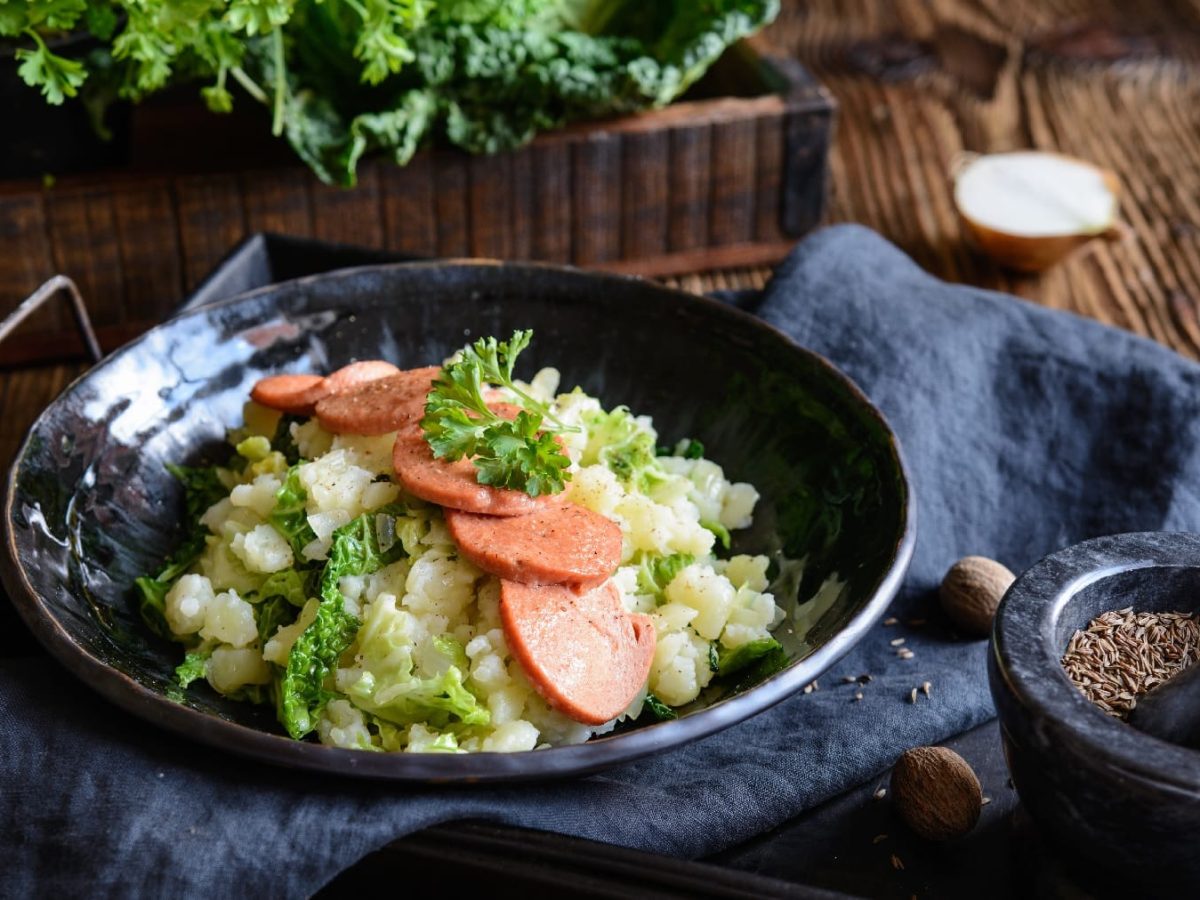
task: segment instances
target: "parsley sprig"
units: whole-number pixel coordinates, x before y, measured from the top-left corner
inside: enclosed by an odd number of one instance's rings
[[[444,366],[428,397],[421,425],[425,438],[437,458],[456,461],[465,457],[472,458],[478,483],[524,491],[532,497],[561,492],[570,478],[568,459],[556,440],[556,434],[573,430],[554,417],[548,405],[520,390],[514,383],[513,372],[517,356],[530,344],[532,330],[517,330],[506,343],[493,337],[481,339],[465,348],[459,356]],[[505,387],[519,398],[522,409],[514,420],[505,419],[490,408],[483,395],[487,385]]]

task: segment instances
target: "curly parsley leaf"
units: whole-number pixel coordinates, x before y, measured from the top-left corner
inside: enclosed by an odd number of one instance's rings
[[[517,356],[530,344],[532,330],[517,330],[507,343],[493,337],[477,340],[443,368],[430,393],[421,426],[435,457],[451,461],[472,457],[478,483],[523,491],[533,497],[561,492],[569,478],[569,460],[554,436],[569,429],[553,418],[549,407],[517,388],[513,374]],[[519,398],[523,409],[511,421],[491,409],[484,397],[485,385],[505,387]]]
[[[87,73],[82,63],[52,53],[36,32],[29,30],[27,34],[33,38],[35,45],[34,49],[21,48],[16,51],[15,58],[19,61],[18,74],[27,85],[40,89],[47,102],[53,105],[61,105],[67,97],[76,97],[79,87],[86,81]]]

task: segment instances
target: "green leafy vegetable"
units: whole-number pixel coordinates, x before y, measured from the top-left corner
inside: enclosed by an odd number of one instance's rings
[[[175,670],[176,682],[180,688],[185,689],[194,681],[204,678],[206,674],[206,664],[211,655],[211,648],[206,650],[188,652],[183,661]]]
[[[276,504],[268,518],[270,523],[290,544],[299,559],[304,548],[317,539],[315,533],[309,523],[306,509],[307,493],[299,479],[298,466],[293,465],[289,470],[283,483],[276,495]]]
[[[284,456],[288,466],[296,466],[300,461],[301,457],[290,427],[294,423],[302,421],[297,417],[286,414],[280,417],[275,433],[271,441],[272,447]]]
[[[325,680],[336,665],[338,657],[353,640],[358,627],[357,619],[345,611],[340,597],[336,602],[323,602],[318,607],[316,617],[294,643],[286,667],[277,685],[277,702],[280,722],[294,739],[300,739],[313,730],[322,708],[337,695],[325,688]]]
[[[477,470],[478,483],[524,491],[533,497],[562,491],[570,477],[567,468],[571,463],[555,439],[556,430],[542,430],[546,421],[560,432],[567,429],[552,416],[547,406],[516,388],[513,373],[516,358],[531,340],[532,331],[515,331],[509,342],[501,342],[492,337],[477,341],[444,367],[429,394],[421,427],[435,457],[452,461],[470,457]],[[523,408],[512,421],[491,410],[483,394],[485,383],[505,387],[519,396]]]
[[[639,593],[654,595],[661,604],[666,588],[682,570],[696,561],[691,554],[678,553],[667,556],[660,556],[653,554],[645,554],[638,563],[637,583]]]
[[[165,618],[165,598],[170,589],[171,582],[160,577],[142,576],[135,579],[134,585],[138,594],[139,612],[143,620],[154,633],[163,638],[172,639],[172,635]],[[164,573],[170,570],[170,565]]]
[[[299,739],[313,730],[322,709],[336,695],[325,687],[325,681],[336,666],[339,657],[352,642],[360,624],[357,618],[346,611],[338,583],[342,577],[369,574],[401,558],[405,553],[402,542],[397,541],[386,551],[380,550],[376,520],[381,516],[394,516],[400,507],[385,507],[380,510],[364,514],[333,532],[328,559],[321,574],[319,593],[320,599],[315,619],[295,641],[277,688],[277,701],[280,720],[291,736]]]
[[[708,661],[710,669],[714,674],[719,672],[719,652],[717,642],[714,641],[709,643],[708,654]]]
[[[583,465],[603,463],[624,483],[646,492],[665,478],[665,473],[657,458],[654,432],[637,421],[627,407],[619,406],[608,412],[597,410],[586,417],[589,440],[582,457]]]
[[[708,0],[702,3],[648,3],[623,0],[29,0],[1,0],[0,33],[21,43],[16,55],[20,76],[56,105],[81,92],[81,85],[98,77],[106,84],[98,96],[137,99],[178,84],[194,84],[213,113],[229,113],[241,94],[264,106],[276,135],[285,135],[294,149],[325,181],[353,185],[357,163],[365,152],[381,151],[403,165],[424,140],[436,134],[471,152],[493,153],[518,146],[539,132],[582,119],[597,119],[664,105],[682,94],[729,45],[760,28],[778,13],[778,0]],[[50,36],[84,27],[102,43],[100,49],[78,60],[46,46]]]
[[[239,442],[234,449],[238,456],[250,462],[257,462],[266,458],[271,452],[271,443],[266,437],[259,435],[252,435]]]
[[[703,519],[700,523],[701,526],[714,534],[721,545],[725,550],[729,550],[731,545],[731,536],[729,530],[724,526],[718,522]]]
[[[446,665],[425,660],[429,668],[418,675],[413,657],[409,627],[394,603],[377,602],[369,608],[367,621],[363,623],[355,659],[364,671],[346,691],[356,705],[372,714],[378,721],[395,725],[407,725],[419,722],[437,729],[470,727],[490,723],[490,712],[469,687],[467,675],[469,664],[463,644],[448,635],[435,636],[431,641]]]
[[[313,571],[302,571],[295,569],[287,569],[269,575],[257,592],[257,597],[264,601],[281,598],[294,607],[302,608],[313,591]]]
[[[657,721],[664,721],[676,719],[678,716],[674,709],[669,706],[652,693],[648,693],[645,698],[644,709],[650,713]]]
[[[139,611],[146,624],[159,636],[172,640],[172,635],[165,619],[165,598],[171,586],[199,557],[204,549],[207,530],[200,522],[201,516],[227,493],[216,467],[190,467],[167,464],[166,468],[182,484],[185,494],[185,520],[188,524],[188,529],[182,542],[157,575],[139,577],[134,581],[139,597]]]
[[[445,728],[455,720],[467,726],[490,724],[490,713],[466,687],[462,671],[456,666],[451,666],[439,676],[424,679],[414,678],[378,679],[368,671],[348,691],[356,705],[378,717],[395,724],[406,725],[418,722],[437,728]]]
[[[683,439],[675,447],[663,446],[656,447],[656,455],[660,457],[665,456],[677,456],[692,460],[703,458],[705,451],[704,443],[694,439]]]
[[[264,645],[281,626],[288,625],[295,621],[299,611],[286,598],[276,595],[256,605],[255,610],[257,627],[260,640]]]
[[[734,674],[742,671],[754,664],[783,653],[783,649],[779,642],[773,638],[760,638],[741,645],[735,648],[722,650],[718,659],[717,670],[720,675],[725,676]]]
[[[47,47],[37,32],[28,29],[27,33],[35,43],[35,49],[19,48],[14,55],[20,63],[18,74],[27,85],[40,88],[43,95],[51,105],[61,105],[66,98],[76,96],[87,75],[82,63],[53,53]]]

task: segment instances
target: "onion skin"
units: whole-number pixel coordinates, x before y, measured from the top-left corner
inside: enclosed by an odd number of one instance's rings
[[[961,209],[955,196],[956,208],[963,227],[972,243],[985,255],[1006,268],[1024,273],[1035,274],[1043,272],[1062,260],[1078,248],[1098,237],[1111,241],[1119,240],[1125,235],[1122,227],[1115,221],[1102,231],[1057,235],[1027,236],[998,231],[974,220]],[[1099,169],[1082,160],[1063,156],[1073,162],[1098,170],[1105,185],[1115,198],[1119,198],[1119,182],[1111,171]]]

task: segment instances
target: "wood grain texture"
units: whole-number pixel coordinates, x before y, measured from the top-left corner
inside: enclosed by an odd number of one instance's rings
[[[393,250],[418,256],[434,256],[437,252],[433,171],[433,164],[429,153],[420,153],[406,167],[380,166],[380,179],[387,246]]]
[[[572,144],[572,192],[573,262],[582,265],[593,265],[619,259],[621,246],[621,160],[622,140],[609,133],[596,130],[583,141]]]
[[[313,203],[308,191],[309,180],[306,173],[289,167],[276,169],[258,169],[239,174],[239,189],[243,199],[246,227],[249,232],[270,232],[308,237],[313,236]]]
[[[809,0],[787,3],[768,37],[804,65],[829,89],[839,107],[830,162],[832,190],[825,222],[858,221],[881,232],[933,273],[947,279],[1012,292],[1051,307],[1071,310],[1152,337],[1187,355],[1200,358],[1200,2],[1193,0],[902,0]],[[1128,240],[1114,244],[1095,242],[1040,278],[1007,273],[972,251],[954,212],[950,173],[958,155],[1029,147],[1077,155],[1114,171],[1122,183],[1121,217],[1129,227]]]
[[[380,194],[378,167],[369,166],[360,171],[357,187],[351,191],[314,182],[309,179],[313,221],[313,236],[319,239],[336,243],[354,244],[377,249],[384,248],[385,216]]]

